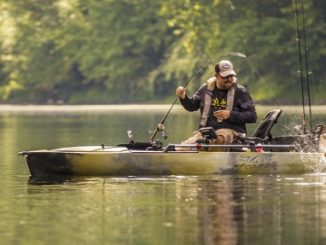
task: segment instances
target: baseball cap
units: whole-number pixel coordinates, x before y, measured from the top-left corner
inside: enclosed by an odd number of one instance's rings
[[[218,63],[218,72],[222,77],[226,77],[230,75],[232,75],[236,76],[236,74],[234,70],[233,71],[233,66],[231,62],[227,60],[223,60]]]

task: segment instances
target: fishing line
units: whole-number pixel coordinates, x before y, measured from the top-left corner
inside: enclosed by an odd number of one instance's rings
[[[224,52],[219,54],[215,57],[210,59],[205,63],[197,68],[195,71],[189,78],[186,82],[183,87],[186,88],[193,78],[197,77],[203,74],[203,73],[208,66],[209,65],[221,58],[227,56],[233,56],[242,58],[246,58],[248,57],[244,54],[239,52]],[[164,124],[170,112],[178,100],[180,98],[177,96],[170,107],[166,114],[165,114],[161,120],[157,125],[150,139],[150,140],[152,143],[156,135],[159,131],[164,131],[165,127],[164,128]],[[167,137],[165,136],[164,136],[165,138]]]
[[[272,95],[272,99],[273,99],[275,104],[279,106],[281,106],[281,104],[279,100],[277,98],[276,93],[275,95],[274,91],[269,84],[270,83],[267,83],[263,77],[255,67],[253,63],[249,58],[250,57],[246,57],[246,60],[250,66],[250,67],[258,77],[263,83],[264,87],[265,85],[266,87],[271,95]]]

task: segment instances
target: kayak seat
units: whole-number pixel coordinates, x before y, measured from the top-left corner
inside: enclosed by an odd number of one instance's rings
[[[255,137],[263,139],[270,138],[272,138],[271,131],[273,127],[276,123],[282,112],[282,110],[280,109],[274,109],[266,114],[264,118],[259,124],[253,133],[252,137]]]
[[[268,112],[262,120],[254,131],[251,137],[236,137],[236,140],[239,140],[243,143],[267,143],[265,142],[272,139],[271,131],[273,127],[276,123],[282,112],[282,110],[280,109],[275,109],[273,110]]]

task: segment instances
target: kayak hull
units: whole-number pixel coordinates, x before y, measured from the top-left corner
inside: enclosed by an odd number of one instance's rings
[[[295,174],[324,172],[326,163],[324,153],[277,152],[218,152],[196,151],[165,151],[129,150],[124,147],[104,147],[90,146],[88,147],[75,147],[50,150],[29,151],[20,153],[25,156],[31,175],[36,176],[56,174],[58,175],[95,176],[106,175],[127,176],[150,175],[198,175],[221,174]]]

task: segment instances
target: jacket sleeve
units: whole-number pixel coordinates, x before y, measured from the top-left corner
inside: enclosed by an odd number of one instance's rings
[[[231,111],[229,121],[233,123],[255,123],[257,120],[257,116],[255,106],[253,101],[250,95],[245,89],[242,89],[238,91],[238,110]]]
[[[206,88],[204,87],[208,85],[203,85],[190,97],[187,96],[183,99],[180,98],[180,102],[183,107],[188,111],[195,111],[199,109],[200,107],[201,99],[203,95],[205,89]]]

